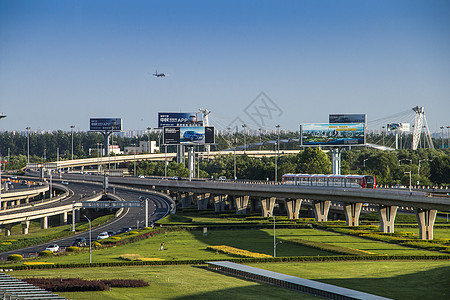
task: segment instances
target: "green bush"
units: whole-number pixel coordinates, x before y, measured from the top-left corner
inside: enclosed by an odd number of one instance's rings
[[[52,251],[48,250],[43,250],[45,251],[41,251],[39,254],[39,256],[46,257],[55,255],[54,254]]]
[[[67,252],[77,252],[81,250],[80,247],[72,246],[68,247],[66,249]]]
[[[19,261],[23,259],[22,255],[18,254],[12,254],[8,256],[7,259],[9,261]]]
[[[95,241],[91,243],[93,249],[94,248],[98,248],[102,246],[102,244],[98,243],[100,242]]]

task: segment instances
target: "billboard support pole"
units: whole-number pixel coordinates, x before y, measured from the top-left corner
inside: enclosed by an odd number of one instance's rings
[[[189,177],[189,181],[191,181],[194,176],[195,169],[194,154],[194,147],[190,145],[188,147],[188,161]]]
[[[341,175],[341,148],[333,148],[332,151],[332,171],[333,175]]]

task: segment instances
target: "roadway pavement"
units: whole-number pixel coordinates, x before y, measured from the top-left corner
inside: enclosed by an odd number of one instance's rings
[[[123,212],[117,217],[107,223],[92,229],[92,241],[97,240],[98,234],[104,231],[112,231],[119,232],[123,227],[140,228],[145,227],[145,206],[137,208],[124,208]],[[140,196],[145,196],[150,199],[148,207],[149,211],[149,225],[165,217],[170,211],[170,204],[162,197],[141,191],[137,190],[132,190],[125,188],[116,188],[114,193],[125,201],[138,201]],[[75,234],[74,235],[51,241],[47,243],[0,253],[0,260],[6,260],[7,256],[11,254],[20,254],[26,257],[34,256],[45,249],[49,244],[57,244],[63,249],[72,245],[73,241],[78,237],[84,237],[89,242],[89,230]],[[93,191],[97,193],[101,192],[102,187],[98,185],[87,183],[75,183],[71,182],[66,186],[73,191],[73,195],[59,204],[65,203],[80,199],[81,195],[92,195]],[[51,203],[50,205],[59,205]]]

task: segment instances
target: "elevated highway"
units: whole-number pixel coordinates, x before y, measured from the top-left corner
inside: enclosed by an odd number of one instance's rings
[[[433,227],[437,211],[450,211],[450,197],[446,196],[433,197],[431,193],[417,191],[399,190],[342,188],[296,186],[277,184],[266,184],[250,182],[193,181],[126,177],[109,177],[109,182],[120,185],[149,188],[167,193],[177,200],[182,207],[190,207],[191,203],[196,203],[199,209],[206,209],[208,202],[215,206],[216,211],[224,211],[226,201],[235,208],[237,214],[245,214],[250,201],[256,201],[261,208],[262,216],[272,215],[274,206],[276,201],[282,202],[286,208],[289,218],[298,218],[300,207],[303,200],[311,200],[316,221],[327,221],[331,202],[342,202],[348,226],[358,226],[361,209],[364,203],[377,206],[380,220],[380,231],[385,232],[394,232],[394,222],[398,207],[408,207],[414,209],[418,221],[420,238],[425,239],[433,239]],[[102,181],[104,177],[98,176],[86,176],[87,180]],[[76,177],[80,175],[70,175]]]

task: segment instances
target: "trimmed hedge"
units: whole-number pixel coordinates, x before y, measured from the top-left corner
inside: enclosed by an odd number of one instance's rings
[[[381,260],[385,261],[392,260],[450,260],[450,255],[394,255],[390,256],[386,255],[369,255],[365,256],[349,255],[344,256],[306,256],[266,258],[242,258],[226,259],[229,261],[242,264],[249,263],[285,262],[312,262],[317,261],[321,262],[328,261],[377,261]],[[18,270],[41,269],[66,268],[104,267],[125,266],[158,265],[197,265],[204,264],[208,261],[221,261],[224,259],[216,260],[212,259],[204,260],[183,260],[161,261],[126,261],[95,263],[57,264],[51,265],[35,265],[31,266],[27,265],[10,266],[11,269]]]
[[[39,251],[39,256],[45,257],[52,256],[55,254],[51,251],[49,250],[45,250],[40,252]]]
[[[7,260],[10,261],[19,261],[23,259],[22,255],[18,254],[12,254],[8,256],[7,255]]]

